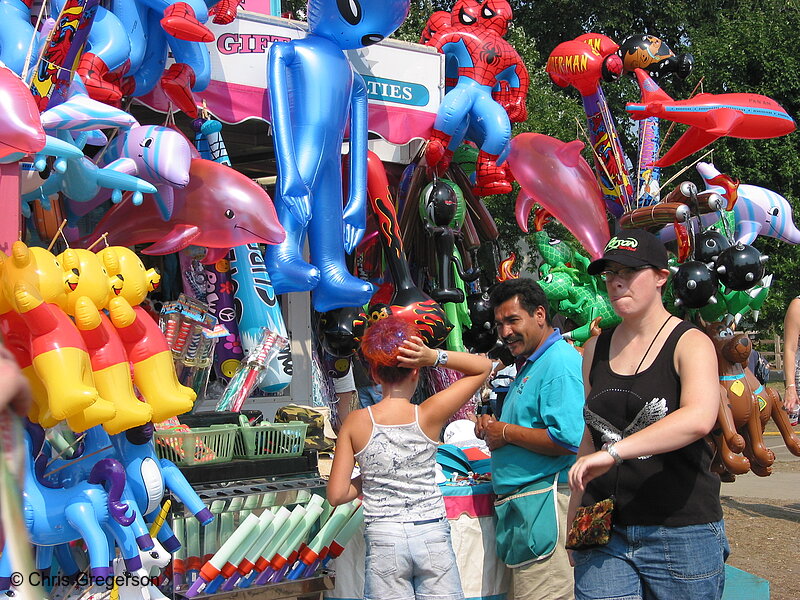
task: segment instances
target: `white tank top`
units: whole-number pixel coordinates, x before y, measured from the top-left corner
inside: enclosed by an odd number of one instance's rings
[[[438,443],[430,438],[422,431],[418,421],[418,406],[415,405],[415,419],[412,423],[396,425],[383,425],[375,422],[371,407],[367,407],[372,423],[372,432],[367,444],[355,457],[361,470],[364,514],[365,522],[378,520],[407,522],[443,518],[446,514],[443,498],[439,487],[435,482],[435,459]]]

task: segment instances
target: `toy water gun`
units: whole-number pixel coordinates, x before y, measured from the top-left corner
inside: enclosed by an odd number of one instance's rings
[[[310,566],[320,559],[320,553],[332,543],[335,537],[347,523],[354,513],[361,505],[361,500],[356,500],[340,505],[335,509],[316,535],[306,547],[299,553],[299,559],[292,568],[287,579],[293,580],[301,578]]]
[[[231,556],[221,570],[221,577],[225,578],[225,581],[221,588],[222,591],[231,591],[241,577],[239,570],[239,566],[247,555],[258,542],[264,532],[268,530],[274,531],[270,526],[276,515],[270,511],[264,511],[259,518],[259,523],[245,542],[242,543]],[[209,586],[205,592],[212,593],[216,590]]]
[[[269,583],[276,583],[284,579],[286,573],[297,558],[301,549],[301,546],[309,532],[323,511],[324,498],[314,494],[306,507],[306,514],[281,547],[270,560],[270,569],[272,573],[268,578]]]
[[[226,504],[224,500],[216,500],[211,503],[210,510],[214,515],[220,517],[215,519],[205,527],[203,541],[203,562],[208,561],[219,548],[219,539],[218,535],[221,521],[221,516],[224,512]]]
[[[172,572],[171,574],[174,588],[180,587],[184,584],[186,573],[186,564],[187,552],[185,542],[185,517],[174,517],[172,524],[173,534],[180,543],[180,546],[174,551],[171,568]]]
[[[309,511],[312,512],[313,519],[316,519],[321,511],[321,504],[316,504],[309,506],[305,506],[301,517],[297,521],[282,541],[276,545],[273,551],[264,555],[266,562],[266,566],[264,570],[255,580],[255,584],[260,585],[272,582],[274,577],[279,570],[275,565],[276,560],[281,560],[283,556],[288,555],[292,549],[288,546],[292,543],[299,543],[298,539],[303,533]]]
[[[336,558],[342,554],[346,545],[357,531],[359,531],[364,520],[364,509],[362,504],[355,512],[347,523],[336,536],[327,550],[327,554],[322,560],[322,567],[325,567],[331,560]]]
[[[240,589],[249,587],[255,583],[260,585],[259,579],[270,565],[269,561],[267,557],[272,557],[280,546],[286,540],[305,514],[306,510],[304,506],[297,504],[275,534],[264,547],[260,555],[255,561],[253,570],[247,578],[242,579],[239,585]]]
[[[267,546],[273,538],[281,529],[291,514],[291,512],[286,508],[282,506],[274,513],[274,518],[260,534],[258,538],[247,552],[238,566],[238,572],[241,577],[246,577],[253,571],[256,562],[264,552]]]
[[[235,530],[226,540],[215,554],[201,568],[198,575],[198,579],[194,581],[185,594],[186,598],[192,598],[196,596],[218,576],[227,561],[240,545],[245,542],[259,522],[259,517],[251,513]]]
[[[192,583],[197,580],[202,562],[200,543],[200,524],[194,519],[186,519],[184,524],[186,551],[186,562],[185,562],[187,582]]]

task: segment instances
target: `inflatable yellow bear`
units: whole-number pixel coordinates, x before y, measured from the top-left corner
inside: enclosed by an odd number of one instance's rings
[[[2,274],[2,294],[27,328],[27,339],[31,363],[46,392],[48,410],[54,419],[75,419],[73,429],[80,431],[99,424],[115,415],[114,405],[102,399],[94,384],[88,350],[75,325],[62,308],[66,303],[67,284],[61,266],[51,253],[41,248],[29,247],[19,241],[12,244],[11,255],[3,259]],[[44,416],[41,405],[37,417],[41,421]]]
[[[134,382],[153,411],[153,422],[160,422],[191,410],[197,394],[178,381],[173,363],[172,354],[162,332],[155,321],[139,306],[144,300],[148,292],[156,289],[161,279],[154,269],[147,270],[137,255],[130,249],[118,246],[110,246],[97,253],[111,278],[119,276],[116,283],[112,284],[113,296],[108,304],[109,314],[127,353],[128,358],[133,366]]]
[[[112,282],[119,282],[119,276],[109,277],[98,256],[93,251],[82,249],[67,249],[57,257],[66,275],[71,281],[70,290],[66,296],[66,312],[72,316],[89,352],[95,385],[103,398],[112,402],[116,410],[116,415],[102,425],[109,434],[116,434],[131,428],[148,423],[152,417],[152,408],[137,398],[133,388],[128,358],[123,344],[109,318],[103,311],[112,295]]]

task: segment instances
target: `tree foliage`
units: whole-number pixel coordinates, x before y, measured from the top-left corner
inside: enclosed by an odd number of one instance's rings
[[[764,94],[776,100],[794,117],[800,116],[800,56],[795,47],[800,24],[800,3],[796,0],[672,0],[665,2],[574,0],[510,0],[515,16],[508,38],[523,59],[531,75],[527,122],[514,126],[514,132],[535,131],[568,141],[579,136],[576,122],[586,123],[578,92],[561,89],[551,83],[544,69],[548,55],[558,44],[588,32],[603,33],[619,43],[633,34],[655,34],[677,52],[691,52],[695,59],[695,70],[685,82],[672,77],[659,83],[675,99],[689,98],[694,89],[711,93],[748,92]],[[724,138],[713,144],[713,162],[722,171],[749,184],[765,187],[785,196],[800,215],[800,134],[794,133],[784,137],[767,140],[743,140]],[[761,235],[754,245],[771,257],[766,267],[775,277],[769,297],[761,312],[758,328],[780,330],[788,300],[800,291],[800,248]],[[638,87],[628,78],[603,86],[629,157],[636,159],[631,123],[624,110],[625,103],[638,100]],[[486,203],[498,223],[502,242],[508,250],[524,247],[525,237],[515,224],[513,207],[516,194],[486,198]],[[416,42],[431,12],[451,9],[454,0],[412,0],[409,18],[393,37]],[[703,154],[698,154],[663,172],[662,181],[666,181]],[[673,186],[689,178],[702,189],[702,182],[692,167],[673,180]],[[284,9],[302,13],[305,3],[301,0],[284,1]],[[667,147],[676,141],[685,128],[677,125],[666,142]]]
[[[531,75],[528,122],[515,126],[514,132],[535,131],[567,141],[578,137],[576,119],[583,125],[586,119],[576,90],[564,90],[552,84],[543,69],[549,53],[560,43],[587,32],[603,33],[619,43],[632,34],[653,34],[668,44],[676,53],[692,52],[696,66],[686,82],[672,77],[659,83],[675,99],[689,98],[694,89],[710,93],[745,92],[764,94],[774,99],[796,118],[800,116],[800,54],[796,50],[796,36],[800,28],[800,7],[797,0],[674,0],[658,3],[623,0],[602,3],[595,0],[510,0],[515,16],[508,38],[523,58]],[[721,139],[713,145],[713,161],[720,170],[745,183],[761,186],[784,195],[800,216],[800,134],[794,133],[784,137],[766,140]],[[770,258],[766,269],[775,275],[770,295],[762,310],[758,328],[780,331],[788,300],[800,291],[800,248],[762,235],[754,244]],[[603,86],[629,157],[635,161],[636,155],[631,124],[624,110],[625,103],[639,100],[636,82],[626,79]],[[525,237],[516,226],[513,213],[515,194],[485,199],[499,224],[504,244],[518,249]],[[450,10],[452,2],[413,0],[409,19],[395,36],[415,42],[428,16],[435,10]],[[699,153],[664,171],[661,181],[667,181],[703,154]],[[677,176],[670,187],[688,179],[704,187],[693,166]],[[667,139],[666,147],[675,142],[686,127],[677,125]],[[662,132],[670,128],[663,123]]]

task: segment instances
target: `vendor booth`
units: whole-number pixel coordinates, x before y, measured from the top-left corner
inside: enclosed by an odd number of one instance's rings
[[[415,139],[426,139],[433,123],[444,92],[444,57],[433,48],[390,39],[371,46],[346,52],[354,69],[363,76],[367,85],[369,104],[369,130],[392,144],[404,145]],[[308,30],[305,23],[243,11],[230,25],[208,24],[216,39],[211,55],[211,81],[206,90],[195,95],[217,119],[227,124],[239,123],[249,119],[270,120],[266,58],[271,42],[303,38]],[[145,105],[161,112],[167,112],[170,101],[162,94],[155,92],[139,99]]]

